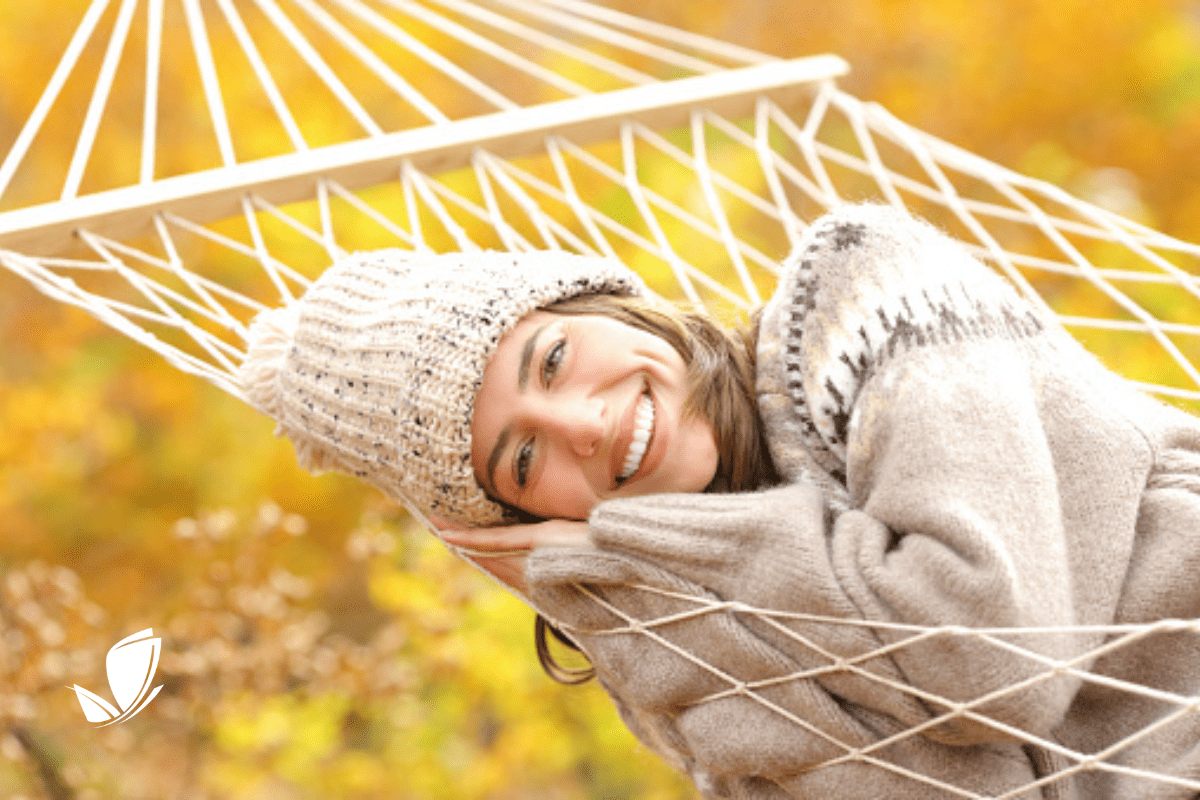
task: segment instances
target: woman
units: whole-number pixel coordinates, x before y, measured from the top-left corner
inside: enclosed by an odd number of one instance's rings
[[[503,579],[518,585],[585,650],[631,728],[715,797],[928,797],[1011,792],[1020,797],[1188,797],[1189,791],[1143,773],[1200,779],[1200,724],[1172,698],[1195,696],[1200,679],[1193,632],[1164,632],[1093,657],[1103,632],[1057,629],[1198,617],[1200,596],[1190,575],[1200,552],[1200,424],[1129,389],[950,239],[896,211],[868,206],[841,209],[812,225],[760,319],[753,374],[757,414],[721,418],[745,391],[745,369],[717,370],[734,389],[712,409],[686,390],[697,353],[669,345],[658,327],[603,317],[530,313],[576,296],[637,293],[636,281],[609,263],[551,255],[510,256],[531,276],[555,258],[601,280],[528,278],[539,289],[472,283],[492,304],[449,284],[383,301],[390,277],[321,279],[305,299],[309,309],[259,340],[246,364],[248,394],[295,441],[302,461],[356,473],[446,519],[476,527],[514,518],[517,512],[580,519],[446,533],[451,544],[501,553],[486,564]],[[731,480],[729,437],[756,440],[760,424],[781,484],[762,458],[742,486]],[[1101,753],[1111,767],[1074,774],[1072,753]],[[944,626],[1019,630],[985,637],[965,635]],[[1121,691],[1125,682],[1157,689],[1155,697]],[[747,615],[733,600],[783,616]],[[721,485],[755,492],[694,494]],[[725,361],[738,362],[736,342],[726,338]],[[391,364],[412,359],[401,382]],[[434,333],[417,323],[445,317]]]

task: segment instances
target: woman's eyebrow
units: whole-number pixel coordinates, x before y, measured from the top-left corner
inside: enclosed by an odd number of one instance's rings
[[[490,454],[487,465],[487,478],[490,485],[490,490],[493,496],[499,497],[495,482],[494,474],[499,461],[505,447],[510,436],[510,427],[505,427],[498,436],[497,441]]]
[[[537,341],[541,334],[551,323],[545,323],[536,329],[527,339],[523,345],[518,370],[518,393],[522,393],[527,389],[533,355],[536,349]],[[496,442],[489,455],[487,466],[487,477],[492,493],[497,496],[494,474],[511,433],[511,426],[506,426],[499,435]]]
[[[537,328],[533,333],[526,341],[523,346],[518,369],[518,392],[523,393],[527,386],[531,367],[532,357],[536,347],[537,341],[542,332],[551,324],[546,323]]]

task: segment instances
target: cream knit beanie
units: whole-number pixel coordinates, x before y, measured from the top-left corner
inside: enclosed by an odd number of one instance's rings
[[[637,276],[615,260],[559,252],[426,254],[394,249],[353,254],[327,269],[300,300],[259,314],[250,326],[248,352],[238,377],[246,400],[279,423],[275,432],[292,440],[300,466],[314,472],[334,470],[364,479],[396,500],[408,499],[424,511],[478,527],[508,520],[504,509],[486,496],[473,475],[470,431],[473,406],[485,366],[503,335],[528,313],[566,298],[590,294],[640,295],[645,287]]]

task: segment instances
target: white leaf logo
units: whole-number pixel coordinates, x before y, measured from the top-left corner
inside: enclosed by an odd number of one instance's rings
[[[101,727],[123,721],[133,717],[150,703],[163,686],[149,688],[157,667],[161,646],[161,638],[152,638],[152,629],[145,629],[120,641],[109,650],[105,661],[110,688],[120,709],[115,708],[104,699],[78,685],[70,687],[75,691],[88,721],[102,723]]]

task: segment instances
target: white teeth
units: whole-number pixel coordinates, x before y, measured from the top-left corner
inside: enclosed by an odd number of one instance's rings
[[[634,474],[637,470],[645,453],[652,430],[655,415],[653,403],[649,395],[644,394],[640,399],[635,413],[634,430],[632,440],[618,479],[625,480]]]

